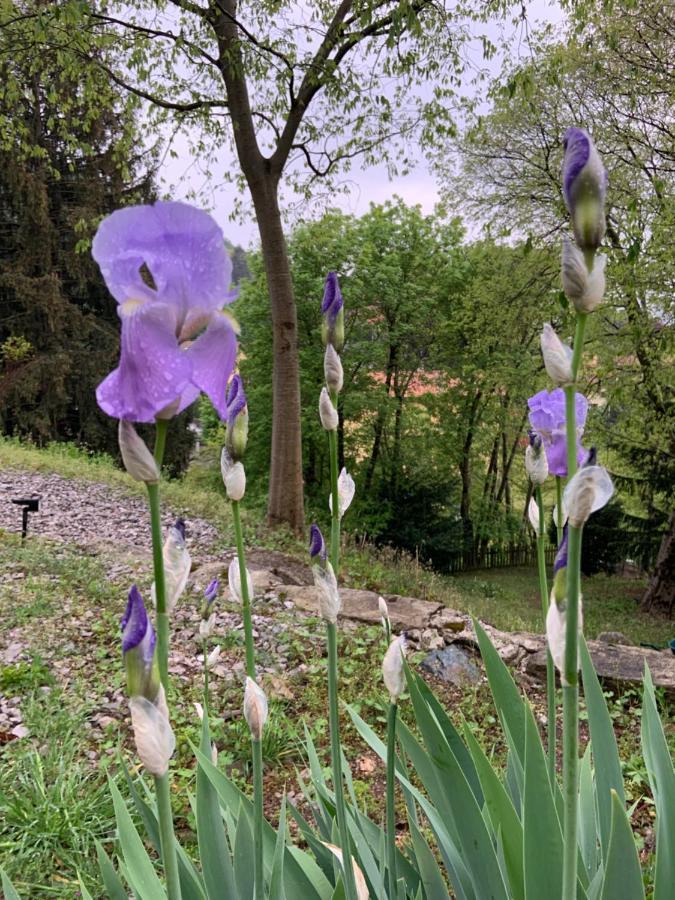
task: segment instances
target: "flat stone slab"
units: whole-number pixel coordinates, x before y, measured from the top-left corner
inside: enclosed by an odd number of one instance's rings
[[[395,595],[380,595],[373,591],[341,588],[342,609],[340,615],[346,618],[373,624],[379,623],[381,619],[378,604],[379,596],[385,596],[393,629],[397,631],[415,628],[424,628],[429,625],[433,616],[442,608],[441,604],[410,597]],[[301,586],[285,585],[278,590],[282,598],[291,600],[298,609],[318,615],[319,605],[315,586]]]
[[[670,651],[658,651],[623,645],[608,644],[600,641],[589,641],[588,646],[593,663],[600,680],[609,686],[613,684],[642,683],[645,663],[649,666],[655,687],[663,689],[669,698],[675,699],[675,655]],[[525,669],[528,673],[540,677],[545,677],[546,665],[546,650],[541,650],[526,658]]]

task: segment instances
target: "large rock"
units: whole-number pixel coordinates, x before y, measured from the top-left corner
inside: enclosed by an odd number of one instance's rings
[[[477,684],[480,679],[480,672],[468,651],[460,646],[452,644],[442,649],[436,649],[429,653],[420,664],[422,669],[446,682],[459,686],[466,684]]]
[[[669,698],[675,699],[675,656],[669,651],[662,652],[617,644],[609,644],[598,641],[588,641],[589,651],[598,676],[602,682],[611,687],[642,682],[645,662],[649,667],[655,686],[663,689]],[[544,678],[546,669],[546,650],[540,650],[525,659],[525,670],[530,674]]]
[[[399,595],[384,595],[389,611],[389,617],[395,631],[429,627],[432,616],[441,609],[441,604]],[[346,618],[373,624],[380,623],[380,614],[378,604],[379,595],[372,591],[341,588],[340,593],[342,604],[341,616]],[[281,597],[291,600],[298,609],[318,615],[318,601],[315,586],[301,586],[285,585],[278,590]]]

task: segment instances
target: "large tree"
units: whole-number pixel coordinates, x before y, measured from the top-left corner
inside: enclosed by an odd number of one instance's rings
[[[488,224],[493,233],[530,235],[534,243],[558,244],[566,218],[560,183],[561,139],[569,125],[583,125],[591,131],[609,171],[607,220],[608,288],[605,303],[590,325],[583,385],[603,398],[604,441],[615,451],[611,461],[614,471],[639,492],[652,526],[664,524],[672,507],[675,476],[673,341],[675,333],[675,256],[672,249],[675,201],[675,81],[672,62],[675,49],[675,10],[652,0],[639,5],[627,1],[596,7],[585,17],[581,32],[570,32],[564,45],[533,39],[534,56],[525,66],[509,67],[492,88],[490,113],[476,118],[459,143],[463,162],[460,174],[442,172],[454,198],[461,196],[473,215]]]
[[[452,128],[451,107],[464,65],[463,52],[471,18],[503,11],[511,0],[497,0],[489,4],[471,0],[460,5],[434,0],[324,0],[311,4],[273,0],[243,3],[232,0],[167,0],[126,3],[69,0],[58,4],[41,3],[32,51],[39,52],[44,42],[56,43],[65,58],[99,68],[119,88],[144,101],[152,123],[163,124],[170,115],[176,128],[201,127],[195,149],[202,158],[226,145],[233,146],[239,166],[235,179],[248,188],[257,219],[274,329],[273,418],[268,515],[271,523],[286,522],[297,530],[303,525],[303,509],[297,314],[281,213],[286,188],[311,197],[322,179],[331,190],[339,173],[347,170],[354,159],[409,169],[419,140],[429,145]],[[17,3],[12,5],[27,13],[37,3]]]

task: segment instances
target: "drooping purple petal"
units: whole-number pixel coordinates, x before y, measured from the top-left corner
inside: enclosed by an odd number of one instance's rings
[[[309,554],[312,559],[319,557],[322,559],[326,559],[326,551],[325,542],[321,531],[317,524],[312,524],[310,528],[310,535]]]
[[[553,574],[556,575],[558,571],[567,567],[568,551],[568,526],[566,522],[563,529],[563,537],[558,549],[554,562]]]
[[[528,400],[530,426],[543,440],[550,474],[565,477],[567,472],[565,393],[560,387],[551,392],[541,391]],[[575,408],[577,439],[577,462],[581,465],[587,452],[580,446],[588,409],[588,402],[582,394],[575,393]]]
[[[330,271],[326,277],[321,310],[322,314],[327,316],[330,323],[334,324],[338,314],[343,305],[343,300],[336,272]]]
[[[175,336],[174,314],[170,306],[152,301],[135,307],[119,307],[122,322],[120,365],[98,387],[96,392],[98,404],[107,414],[117,418],[137,422],[152,422],[160,411],[177,399],[189,384],[192,368],[190,360],[178,347]]]
[[[241,377],[237,372],[232,378],[227,389],[226,416],[228,426],[232,429],[238,416],[242,411],[246,405],[247,401]]]
[[[148,290],[140,271],[143,265],[147,268],[155,285],[157,298],[179,308],[181,321],[192,307],[214,312],[231,299],[228,293],[232,267],[221,229],[207,213],[184,203],[159,201],[151,206],[134,206],[118,210],[103,220],[94,239],[92,253],[99,265],[109,290],[120,303],[148,297]]]
[[[185,352],[192,365],[192,383],[207,395],[221,418],[225,418],[227,410],[226,403],[226,386],[235,362],[237,350],[237,340],[228,317],[219,313],[213,313],[207,328]]]

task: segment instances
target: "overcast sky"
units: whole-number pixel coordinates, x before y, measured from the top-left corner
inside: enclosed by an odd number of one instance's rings
[[[222,182],[219,173],[238,165],[228,151],[223,152],[212,169],[213,176],[207,176],[197,160],[191,155],[188,140],[180,136],[173,144],[178,158],[167,158],[160,169],[161,189],[175,199],[185,199],[192,189],[200,192],[200,204],[207,205],[231,242],[249,248],[258,245],[257,228],[251,214],[243,221],[233,220],[231,215],[236,189],[233,185]],[[390,179],[384,165],[362,169],[356,164],[344,179],[345,193],[336,193],[329,204],[357,216],[367,212],[370,202],[381,203],[397,195],[410,204],[420,204],[424,212],[431,212],[439,199],[437,185],[421,152],[419,166],[406,176]],[[529,52],[526,27],[522,24],[514,26],[502,24],[489,26],[485,29],[496,44],[507,40],[511,59],[525,58]],[[564,17],[556,0],[528,0],[528,27],[532,29],[543,23],[559,24]],[[504,58],[499,55],[487,65],[493,75],[498,74]],[[476,67],[485,67],[480,49],[477,44],[472,52]],[[320,211],[311,209],[311,205],[305,205],[299,216],[303,218],[311,218]]]

